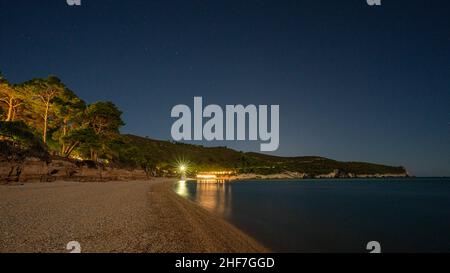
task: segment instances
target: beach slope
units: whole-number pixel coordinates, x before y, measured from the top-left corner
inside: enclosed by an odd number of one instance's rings
[[[154,179],[150,181],[140,181],[93,183],[63,182],[30,184],[15,186],[0,186],[0,252],[69,252],[66,248],[67,242],[76,241],[80,243],[82,252],[194,252],[198,253],[209,252],[264,252],[269,251],[254,240],[223,220],[193,203],[178,196],[171,189],[172,180],[164,179]]]

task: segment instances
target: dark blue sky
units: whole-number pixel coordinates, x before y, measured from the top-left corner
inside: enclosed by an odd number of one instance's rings
[[[9,80],[16,83],[32,78],[56,74],[85,101],[112,100],[123,110],[126,123],[123,132],[161,139],[170,139],[170,128],[174,120],[169,117],[172,106],[182,103],[192,105],[194,95],[203,96],[205,104],[280,104],[280,147],[276,155],[319,155],[346,161],[366,161],[405,166],[414,175],[450,175],[450,1],[383,0],[381,7],[369,7],[364,0],[257,1],[253,0],[231,1],[207,0],[199,1],[131,1],[82,0],[82,7],[69,7],[64,0],[0,0],[0,69]],[[257,142],[215,142],[208,145],[223,145],[244,150],[260,150]]]

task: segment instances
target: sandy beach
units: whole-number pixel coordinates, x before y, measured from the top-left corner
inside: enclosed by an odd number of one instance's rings
[[[172,181],[167,179],[154,179],[150,181],[140,181],[93,183],[63,182],[29,184],[13,186],[0,186],[0,252],[68,252],[65,247],[69,241],[76,241],[80,243],[82,252],[232,252],[268,252],[266,248],[230,224],[193,203],[178,196],[170,189]]]

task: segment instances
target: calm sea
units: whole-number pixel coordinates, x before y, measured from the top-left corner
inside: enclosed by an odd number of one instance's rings
[[[450,252],[450,178],[412,178],[407,179],[317,180],[285,181],[250,181],[219,183],[178,182],[174,187],[175,192],[184,197],[193,200],[206,209],[221,216],[274,251],[279,252],[368,252],[365,247],[369,241],[379,241],[382,252]]]

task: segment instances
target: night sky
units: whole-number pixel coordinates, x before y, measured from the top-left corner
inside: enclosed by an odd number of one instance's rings
[[[450,175],[450,1],[383,0],[380,7],[368,7],[365,0],[293,1],[217,0],[141,1],[83,0],[81,7],[69,7],[64,0],[0,0],[0,70],[13,83],[54,74],[61,78],[68,86],[89,103],[100,100],[111,100],[123,110],[126,125],[121,132],[167,140],[171,138],[170,131],[174,119],[170,118],[171,108],[177,104],[193,105],[193,96],[203,96],[204,104],[280,104],[280,147],[275,155],[318,155],[345,161],[365,161],[404,166],[414,175]],[[259,151],[259,142],[192,142],[214,146],[221,145],[247,151]]]

